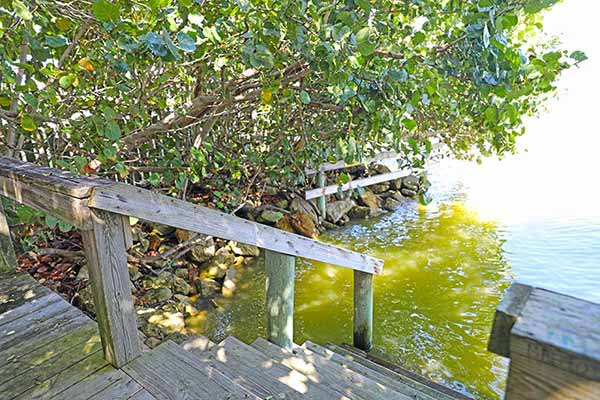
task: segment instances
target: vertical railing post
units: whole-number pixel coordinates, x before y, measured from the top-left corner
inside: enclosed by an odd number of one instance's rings
[[[284,348],[291,349],[293,345],[294,295],[295,263],[295,257],[268,250],[265,250],[266,284],[266,305],[267,327],[267,340]]]
[[[367,351],[371,350],[372,346],[373,324],[373,275],[369,273],[356,270],[354,270],[354,314],[353,343],[354,347]]]
[[[94,299],[97,319],[106,360],[116,367],[120,367],[126,364],[141,354],[141,347],[138,336],[136,316],[128,273],[123,221],[122,215],[91,209],[91,229],[82,231],[83,242],[88,264],[90,278]]]
[[[323,219],[324,221],[326,218],[326,197],[327,196],[323,195],[317,199],[318,203],[318,207],[320,212]],[[320,188],[321,188],[325,187],[326,183],[326,177],[324,172],[320,171],[317,175],[317,183]]]
[[[17,265],[16,257],[11,237],[10,228],[8,224],[2,203],[2,199],[0,196],[0,273],[14,272]]]

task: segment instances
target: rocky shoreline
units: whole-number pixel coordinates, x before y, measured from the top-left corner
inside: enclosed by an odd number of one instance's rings
[[[165,226],[132,221],[132,235],[135,243],[128,256],[128,266],[134,300],[138,315],[138,325],[146,337],[145,343],[152,348],[166,338],[177,341],[202,329],[208,315],[218,307],[216,300],[234,295],[245,266],[261,253],[256,247],[215,238]],[[316,199],[307,202],[299,192],[274,189],[267,192],[261,205],[254,207],[247,205],[238,210],[238,216],[287,231],[314,238],[326,230],[342,226],[353,220],[371,218],[396,209],[406,202],[414,200],[428,188],[423,181],[413,174],[403,178],[378,184],[358,190],[328,196],[325,219],[320,214]],[[39,264],[40,256],[46,265],[66,265],[64,258],[80,258],[70,270],[73,276],[67,276],[77,287],[70,300],[90,314],[95,313],[87,267],[81,251],[60,250],[51,254],[46,250],[45,255],[37,254],[37,263],[28,260],[23,268],[35,276],[46,267]],[[376,165],[369,168],[361,165],[343,172],[352,179],[390,172],[385,165]]]

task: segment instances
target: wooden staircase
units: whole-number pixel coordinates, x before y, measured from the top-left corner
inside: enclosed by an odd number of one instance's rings
[[[419,377],[419,379],[393,371],[349,350],[330,344],[325,347],[308,342],[289,351],[261,338],[248,345],[230,336],[217,345],[202,337],[196,337],[181,345],[168,341],[151,350],[124,367],[123,371],[144,387],[152,396],[161,399],[321,399],[402,400],[444,400],[467,399],[463,395]]]

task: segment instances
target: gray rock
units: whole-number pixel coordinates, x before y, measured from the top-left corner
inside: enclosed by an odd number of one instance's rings
[[[300,197],[296,196],[292,201],[290,205],[290,211],[295,212],[299,211],[307,214],[316,226],[318,223],[318,216],[314,206],[308,201]]]
[[[369,169],[372,171],[378,174],[383,174],[391,172],[390,168],[387,166],[383,164],[375,164]]]
[[[358,203],[371,209],[376,209],[380,208],[380,201],[378,197],[372,192],[368,190],[367,190],[358,196]]]
[[[85,264],[83,265],[82,265],[76,276],[77,279],[82,279],[89,280],[89,273],[88,266],[89,265]]]
[[[403,182],[402,178],[398,178],[389,182],[390,184],[390,188],[393,190],[401,190],[402,188],[402,182]]]
[[[128,268],[129,276],[131,281],[135,281],[139,279],[143,276],[141,272],[139,271],[139,267],[135,265],[131,264],[128,264]]]
[[[199,291],[202,296],[207,297],[214,297],[220,295],[221,291],[221,285],[216,281],[212,279],[203,279],[196,281],[199,287]]]
[[[232,297],[236,289],[237,285],[237,279],[238,273],[235,267],[230,267],[227,271],[223,283],[222,288],[222,292],[223,296],[228,297]]]
[[[417,194],[417,192],[413,190],[409,189],[402,189],[401,192],[402,195],[409,198],[413,199],[416,198]]]
[[[404,196],[398,191],[397,191],[390,192],[391,196],[390,197],[398,201],[402,201],[406,200]]]
[[[184,295],[189,295],[192,291],[192,286],[184,279],[179,277],[175,277],[173,283],[173,289],[176,293]]]
[[[386,199],[386,200],[383,207],[387,210],[389,211],[393,211],[399,207],[402,203],[399,201],[391,197],[390,197]]]
[[[143,299],[147,302],[152,304],[162,302],[167,300],[172,297],[172,292],[169,288],[165,287],[161,287],[157,288],[150,289],[145,295],[144,293]]]
[[[278,208],[285,209],[287,209],[289,205],[289,204],[288,200],[284,199],[279,199],[275,204]]]
[[[354,200],[341,200],[339,201],[335,201],[327,204],[327,218],[331,223],[336,223],[342,219],[355,205]]]
[[[390,189],[390,185],[389,182],[384,182],[382,183],[381,183],[370,186],[370,190],[374,193],[378,194],[381,193],[388,191]]]
[[[226,272],[229,267],[235,264],[235,255],[229,251],[228,247],[223,247],[217,251],[215,255],[207,264],[205,268],[205,273],[208,278],[216,279],[220,279],[224,277]]]
[[[418,192],[419,186],[419,178],[414,175],[410,175],[405,177],[402,180],[402,188],[411,190],[415,192]]]
[[[189,272],[187,268],[179,268],[175,270],[175,276],[180,278],[187,279],[189,275]]]
[[[258,222],[274,224],[282,218],[283,218],[284,214],[282,212],[268,209],[262,211],[258,218]]]
[[[229,249],[236,255],[240,256],[244,256],[253,257],[259,256],[260,252],[259,248],[255,246],[239,243],[231,240],[228,244]]]
[[[371,214],[371,208],[364,206],[356,206],[348,214],[351,219],[364,219],[368,218]]]

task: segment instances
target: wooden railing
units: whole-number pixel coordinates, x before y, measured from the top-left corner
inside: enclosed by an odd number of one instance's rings
[[[265,250],[267,278],[267,338],[280,346],[291,347],[293,338],[293,319],[295,258],[300,257],[354,269],[354,346],[368,351],[372,345],[373,321],[373,275],[381,273],[383,264],[381,260],[273,228],[133,186],[91,177],[78,177],[68,173],[0,156],[0,195],[4,196],[72,224],[81,230],[85,252],[87,257],[99,328],[106,360],[116,367],[123,366],[140,354],[136,317],[128,275],[126,250],[132,244],[128,216],[256,246]],[[0,213],[0,250],[10,247],[0,258],[0,271],[13,268],[15,264],[8,226],[4,215]]]
[[[322,217],[325,218],[326,214],[326,196],[332,194],[351,190],[393,180],[407,176],[409,173],[405,171],[396,171],[377,175],[349,182],[342,185],[332,185],[326,186],[326,172],[333,171],[359,165],[367,165],[386,160],[396,160],[400,156],[394,151],[384,151],[362,161],[353,164],[349,164],[343,161],[338,161],[334,163],[325,163],[321,165],[316,169],[307,168],[305,171],[306,176],[317,175],[316,181],[318,188],[305,191],[305,200],[317,199],[317,204]]]
[[[570,399],[600,399],[600,305],[584,300],[542,289],[516,283],[509,288],[497,309],[488,348],[493,352],[510,359],[509,373],[505,396],[507,400]]]

